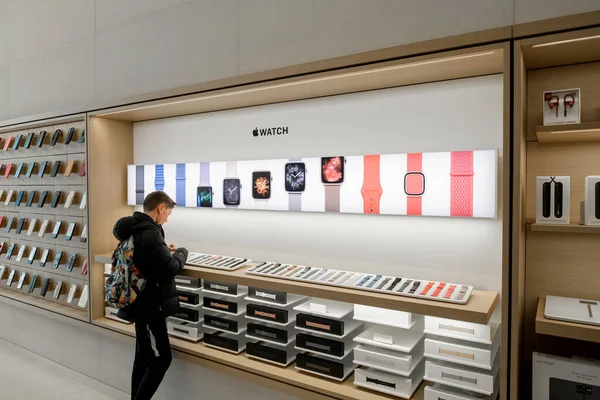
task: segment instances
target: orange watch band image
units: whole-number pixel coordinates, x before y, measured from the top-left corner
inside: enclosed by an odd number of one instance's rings
[[[361,191],[363,199],[364,214],[380,214],[380,200],[383,193],[380,181],[380,155],[364,155],[364,179]]]

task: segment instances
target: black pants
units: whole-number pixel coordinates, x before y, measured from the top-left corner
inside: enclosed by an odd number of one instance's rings
[[[166,372],[171,364],[172,358],[170,343],[167,331],[166,320],[164,318],[160,319],[147,321],[136,321],[135,325],[136,337],[136,350],[132,376],[131,400],[149,400],[154,395],[162,381]]]

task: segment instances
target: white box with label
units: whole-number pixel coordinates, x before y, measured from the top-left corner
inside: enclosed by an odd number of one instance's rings
[[[498,378],[499,366],[499,362],[496,362],[492,371],[487,371],[477,368],[465,366],[461,366],[454,363],[439,360],[433,361],[428,360],[425,364],[425,380],[479,393],[481,394],[490,395],[495,391],[495,383]]]
[[[391,374],[371,368],[359,368],[355,370],[354,384],[358,386],[400,397],[409,399],[419,386],[423,379],[424,371],[424,365],[420,364],[418,368],[408,377],[404,377],[397,375]]]
[[[533,400],[597,399],[600,392],[600,363],[596,361],[559,357],[533,352]]]
[[[536,224],[570,224],[570,176],[536,176]]]
[[[431,358],[458,363],[464,365],[491,370],[493,367],[500,344],[500,336],[498,333],[492,345],[470,342],[459,339],[438,337],[425,338],[425,348],[424,352],[426,357]]]
[[[581,97],[580,88],[574,89],[566,89],[543,92],[543,122],[544,126],[554,125],[573,124],[580,123],[581,117]]]
[[[354,304],[354,319],[378,324],[391,326],[399,328],[410,329],[421,317],[411,313],[389,309],[356,304]]]
[[[443,385],[438,383],[436,383],[431,386],[426,386],[424,390],[424,400],[497,400],[498,396],[498,385],[496,385],[496,389],[492,395],[482,395],[478,393],[470,392],[465,390]]]
[[[587,176],[585,182],[585,200],[584,204],[585,214],[584,225],[600,225],[600,176]]]
[[[410,353],[404,353],[362,344],[361,344],[354,348],[354,363],[366,367],[374,368],[383,371],[404,376],[410,376],[423,359],[423,349],[421,345]]]
[[[425,316],[425,333],[482,343],[491,345],[499,327],[499,324],[492,322],[488,324],[479,324],[457,320],[429,316]]]

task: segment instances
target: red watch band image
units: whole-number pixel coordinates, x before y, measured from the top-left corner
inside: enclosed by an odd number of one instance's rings
[[[5,144],[3,150],[6,151],[8,150],[12,142],[13,138],[13,136],[8,136],[10,137],[6,138]]]
[[[420,295],[427,295],[427,294],[431,288],[432,288],[435,283],[433,282],[428,282],[428,283],[425,287],[421,292]]]
[[[422,215],[422,196],[425,191],[425,177],[422,171],[422,153],[413,153],[411,154],[407,154],[407,172],[404,177],[404,190],[407,197],[407,215]]]
[[[460,152],[451,152],[451,179],[450,216],[456,216],[473,217],[473,151],[462,151]]]
[[[445,283],[440,283],[435,290],[432,295],[433,297],[437,297],[446,285]]]
[[[380,181],[380,155],[364,155],[364,179],[361,191],[363,199],[363,210],[365,214],[380,214],[380,199],[383,193]]]
[[[450,285],[446,292],[446,295],[445,293],[444,298],[449,299],[451,298],[453,292],[456,288],[456,285]]]

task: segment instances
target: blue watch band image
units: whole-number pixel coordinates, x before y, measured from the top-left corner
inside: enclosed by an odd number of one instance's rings
[[[176,201],[177,205],[182,206],[186,206],[186,164],[182,163],[176,165]]]
[[[136,168],[136,205],[142,205],[144,201],[144,166],[142,165],[137,165]]]
[[[155,180],[154,182],[155,186],[155,190],[160,191],[164,191],[165,184],[164,175],[164,164],[156,164],[155,167]]]

